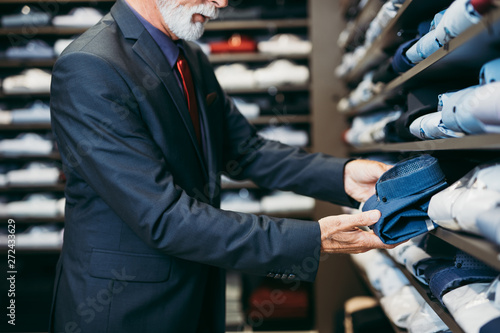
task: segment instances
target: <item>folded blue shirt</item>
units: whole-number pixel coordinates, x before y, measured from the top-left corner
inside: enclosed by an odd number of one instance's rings
[[[444,174],[440,168],[437,159],[429,155],[420,155],[399,162],[381,176],[376,185],[376,194],[368,199],[361,209],[365,211],[377,209],[381,212],[381,218],[372,228],[385,244],[396,244],[434,229],[437,225],[428,217],[427,212],[430,198],[434,194],[448,186]]]
[[[473,283],[486,282],[490,282],[494,280],[498,273],[482,262],[469,255],[462,251],[457,251],[456,257],[454,262],[442,263],[432,266],[427,267],[425,271],[426,280],[429,282],[429,286],[432,293],[442,303],[442,296],[448,292],[461,286]]]

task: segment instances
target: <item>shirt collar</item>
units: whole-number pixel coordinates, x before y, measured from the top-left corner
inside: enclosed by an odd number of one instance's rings
[[[155,27],[145,19],[133,8],[125,1],[125,2],[143,25],[158,45],[165,56],[171,68],[174,68],[176,65],[180,50],[178,45],[164,33]]]

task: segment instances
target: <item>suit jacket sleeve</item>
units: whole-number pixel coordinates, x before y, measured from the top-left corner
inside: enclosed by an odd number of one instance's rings
[[[107,61],[95,55],[82,52],[73,52],[60,57],[54,68],[52,82],[51,112],[53,128],[68,176],[76,175],[85,181],[106,204],[148,245],[170,255],[188,260],[225,268],[235,269],[253,274],[266,275],[270,272],[285,274],[295,274],[303,280],[313,281],[319,260],[320,232],[318,223],[288,219],[281,219],[224,211],[194,199],[176,184],[159,149],[151,138],[146,125],[142,120],[138,104],[122,96],[134,96],[133,89],[127,85],[122,74]],[[300,269],[305,266],[309,268],[305,271]],[[94,203],[88,202],[89,207]]]
[[[344,168],[346,163],[353,159],[337,158],[320,153],[310,154],[301,149],[288,146],[275,141],[266,140],[256,134],[256,130],[237,109],[231,99],[223,92],[213,72],[205,72],[212,77],[211,84],[216,86],[218,94],[225,97],[225,127],[224,154],[223,171],[233,179],[241,180],[250,179],[263,188],[286,190],[345,206],[357,207],[359,203],[346,194],[344,188]],[[198,59],[204,68],[211,68],[211,64],[203,52],[195,45],[198,50]]]

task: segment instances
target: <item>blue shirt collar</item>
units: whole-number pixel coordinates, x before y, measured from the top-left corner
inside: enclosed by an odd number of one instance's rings
[[[125,2],[143,25],[158,45],[165,56],[171,68],[174,68],[176,65],[180,50],[178,45],[164,33],[155,27],[145,19],[133,8],[125,1]]]

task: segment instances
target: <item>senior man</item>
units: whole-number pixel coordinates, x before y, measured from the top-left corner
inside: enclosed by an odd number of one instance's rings
[[[178,333],[201,332],[224,332],[224,313],[225,269],[289,280],[300,279],[313,282],[317,271],[306,273],[299,270],[305,260],[319,262],[319,253],[355,253],[386,246],[372,233],[357,228],[375,223],[381,215],[377,210],[351,216],[330,216],[317,221],[304,221],[239,213],[220,210],[220,175],[226,174],[235,179],[251,179],[263,188],[287,190],[343,205],[353,205],[370,197],[374,192],[374,184],[388,166],[376,162],[342,159],[320,154],[313,154],[259,137],[220,87],[208,60],[196,45],[186,42],[201,37],[206,22],[216,16],[219,8],[227,6],[227,0],[118,0],[107,15],[68,47],[58,60],[53,70],[51,105],[53,128],[60,151],[66,176],[66,219],[64,244],[58,265],[51,319],[50,332],[169,332]]]

